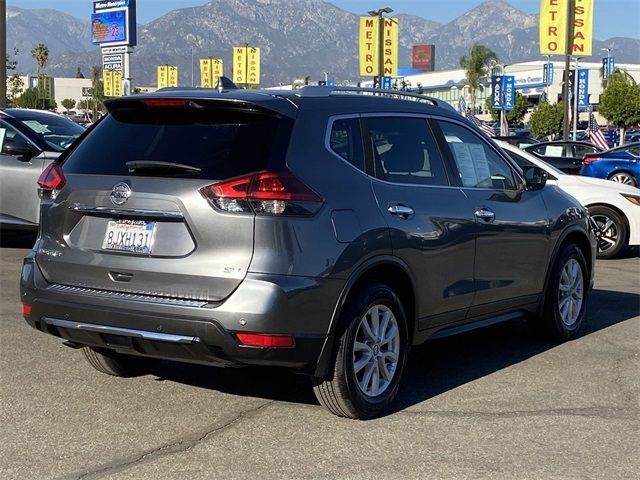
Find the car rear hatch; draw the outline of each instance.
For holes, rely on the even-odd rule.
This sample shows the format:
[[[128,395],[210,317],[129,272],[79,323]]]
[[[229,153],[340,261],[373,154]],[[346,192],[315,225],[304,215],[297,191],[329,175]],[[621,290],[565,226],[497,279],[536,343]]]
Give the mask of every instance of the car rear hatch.
[[[231,214],[216,208],[200,189],[253,172],[278,170],[283,167],[293,119],[288,116],[250,101],[224,98],[204,99],[132,97],[109,103],[110,112],[64,159],[41,177],[44,194],[40,239],[36,258],[45,278],[53,284],[142,295],[218,302],[231,294],[245,276],[253,254],[255,216],[251,211]]]

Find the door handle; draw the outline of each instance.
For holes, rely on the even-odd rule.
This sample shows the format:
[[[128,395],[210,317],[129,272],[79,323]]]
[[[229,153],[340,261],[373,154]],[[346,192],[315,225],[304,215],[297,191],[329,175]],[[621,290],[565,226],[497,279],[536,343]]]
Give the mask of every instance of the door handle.
[[[400,204],[396,204],[388,207],[388,212],[393,215],[399,216],[401,218],[405,219],[414,214],[414,210],[407,206]]]
[[[491,209],[484,207],[482,207],[475,211],[475,216],[479,219],[483,220],[487,223],[493,222],[495,218],[495,214]]]

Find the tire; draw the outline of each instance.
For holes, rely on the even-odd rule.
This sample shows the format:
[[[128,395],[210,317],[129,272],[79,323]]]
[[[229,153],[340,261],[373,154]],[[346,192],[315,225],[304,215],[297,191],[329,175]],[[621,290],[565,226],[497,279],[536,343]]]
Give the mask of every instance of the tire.
[[[83,347],[82,351],[86,359],[91,366],[102,373],[119,377],[131,377],[143,375],[149,373],[159,364],[160,360],[152,358],[127,355],[118,353],[112,350],[103,348]]]
[[[597,239],[598,248],[597,249],[597,258],[602,259],[609,259],[615,257],[626,244],[627,238],[627,229],[626,224],[622,216],[614,210],[608,207],[602,206],[589,207],[589,213],[593,221],[592,224],[598,225],[598,230],[594,229]]]
[[[633,175],[627,172],[616,172],[608,177],[609,180],[631,186],[635,187],[637,186],[637,182]]]
[[[359,291],[348,303],[341,318],[343,329],[328,379],[313,379],[313,390],[321,405],[337,416],[355,419],[368,419],[376,416],[391,404],[397,393],[408,352],[408,340],[406,316],[398,297],[389,286],[382,284],[369,284]]]
[[[585,259],[581,250],[574,244],[569,243],[562,246],[553,266],[545,294],[541,315],[531,323],[535,330],[556,341],[565,341],[578,337],[585,322],[584,318],[589,290],[590,277]]]

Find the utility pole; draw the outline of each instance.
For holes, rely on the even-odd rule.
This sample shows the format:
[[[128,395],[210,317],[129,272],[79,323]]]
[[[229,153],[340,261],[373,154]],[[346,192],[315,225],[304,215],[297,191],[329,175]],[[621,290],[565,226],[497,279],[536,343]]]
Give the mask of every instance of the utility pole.
[[[566,41],[565,48],[565,66],[564,70],[565,80],[563,87],[563,101],[564,105],[563,126],[563,140],[565,141],[569,140],[569,132],[570,128],[569,115],[571,103],[570,104],[569,97],[570,93],[569,86],[570,62],[573,46],[573,45],[575,10],[575,0],[567,0],[567,7]],[[577,75],[574,80],[577,84]]]
[[[7,60],[6,55],[6,0],[0,0],[0,77],[0,108],[5,108],[7,105],[6,84],[7,86],[6,65]]]
[[[394,11],[389,6],[381,9],[369,11],[368,14],[378,18],[378,75],[374,79],[374,87],[382,88],[384,73],[384,25],[385,19],[383,15],[385,13],[389,14]]]

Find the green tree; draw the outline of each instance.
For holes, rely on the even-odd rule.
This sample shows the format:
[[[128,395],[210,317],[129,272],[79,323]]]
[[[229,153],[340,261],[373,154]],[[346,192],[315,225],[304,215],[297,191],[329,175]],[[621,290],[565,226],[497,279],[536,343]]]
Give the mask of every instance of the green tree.
[[[640,87],[630,75],[622,70],[616,69],[607,80],[606,87],[600,96],[599,113],[607,119],[609,123],[621,129],[620,134],[620,145],[624,144],[625,129],[640,123]]]
[[[521,123],[527,113],[528,105],[526,97],[519,92],[516,91],[514,109],[507,112],[507,119],[509,123]],[[499,120],[500,114],[500,110],[495,110],[491,107],[493,102],[491,97],[487,97],[485,101],[485,106],[490,113],[493,120]]]
[[[98,118],[97,111],[103,112],[105,111],[104,102],[103,104],[105,98],[104,93],[104,85],[102,77],[102,68],[99,66],[94,66],[91,71],[92,89],[92,98],[93,102],[91,110],[93,115],[94,120]]]
[[[8,83],[8,90],[9,98],[13,104],[20,95],[23,91],[24,86],[24,82],[18,74],[14,74],[9,78]]]
[[[20,96],[16,98],[13,102],[15,106],[23,108],[39,109],[43,109],[47,110],[54,109],[57,107],[55,100],[49,99],[42,99],[38,98],[37,88],[31,88],[24,91]]]
[[[551,139],[554,135],[562,134],[564,109],[561,103],[550,104],[547,100],[537,106],[531,114],[529,124],[531,131],[535,137],[547,137]]]
[[[17,60],[12,59],[10,54],[8,52],[6,55],[6,70],[9,71],[15,70],[17,67]],[[17,47],[13,47],[13,54],[15,57],[19,53],[19,49]]]
[[[44,69],[48,60],[49,54],[49,50],[47,46],[43,43],[39,43],[31,50],[31,54],[37,66],[37,73],[40,74]]]
[[[76,102],[75,100],[70,98],[65,98],[67,99],[63,99],[61,103],[67,112],[68,111],[74,108],[76,104]]]
[[[468,55],[462,56],[459,60],[460,66],[464,69],[466,77],[466,83],[469,87],[470,98],[469,107],[474,111],[476,104],[476,90],[481,87],[483,79],[489,76],[490,72],[490,66],[498,61],[497,55],[490,49],[482,45],[474,44]]]

